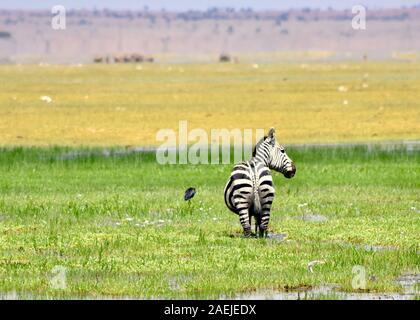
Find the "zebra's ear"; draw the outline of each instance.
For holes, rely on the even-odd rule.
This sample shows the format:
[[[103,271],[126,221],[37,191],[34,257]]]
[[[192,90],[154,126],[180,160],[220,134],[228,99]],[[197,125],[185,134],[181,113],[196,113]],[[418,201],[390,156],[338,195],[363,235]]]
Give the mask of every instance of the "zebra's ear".
[[[275,143],[275,130],[274,128],[270,128],[270,129],[267,136],[267,141],[274,145]]]

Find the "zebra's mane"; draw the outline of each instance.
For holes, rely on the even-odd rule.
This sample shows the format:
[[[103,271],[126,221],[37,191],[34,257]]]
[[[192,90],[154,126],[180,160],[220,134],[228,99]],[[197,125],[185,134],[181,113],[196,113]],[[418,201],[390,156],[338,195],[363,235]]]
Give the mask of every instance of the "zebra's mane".
[[[264,136],[264,138],[260,139],[254,147],[253,149],[252,156],[255,157],[256,155],[256,151],[261,144],[262,143],[267,139],[267,136]]]

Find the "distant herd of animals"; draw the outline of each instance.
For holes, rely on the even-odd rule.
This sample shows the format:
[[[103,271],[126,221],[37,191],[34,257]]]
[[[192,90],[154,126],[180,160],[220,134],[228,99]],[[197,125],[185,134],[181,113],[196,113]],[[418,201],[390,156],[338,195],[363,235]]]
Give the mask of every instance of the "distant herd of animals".
[[[112,56],[108,55],[104,56],[97,56],[93,59],[94,63],[142,63],[144,62],[148,63],[152,63],[154,62],[154,58],[152,57],[139,54],[128,54],[124,55],[118,55]]]
[[[115,55],[95,56],[93,60],[94,63],[103,63],[107,64],[118,63],[152,63],[155,61],[153,57],[140,54],[126,54],[122,55]],[[227,54],[220,54],[218,61],[222,63],[230,62],[231,63],[237,63],[238,59]]]

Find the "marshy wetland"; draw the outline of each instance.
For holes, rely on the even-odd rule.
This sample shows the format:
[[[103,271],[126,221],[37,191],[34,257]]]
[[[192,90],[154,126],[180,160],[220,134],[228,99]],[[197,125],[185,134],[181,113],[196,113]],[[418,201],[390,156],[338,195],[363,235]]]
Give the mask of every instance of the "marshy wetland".
[[[249,64],[188,65],[106,66],[0,66],[0,77],[5,80],[0,86],[0,298],[219,298],[312,299],[316,298],[417,299],[420,268],[420,150],[417,142],[420,138],[420,64],[391,62],[337,63],[263,64],[256,68]],[[159,165],[151,147],[156,147],[156,131],[162,128],[176,129],[180,120],[187,120],[191,128],[261,128],[276,127],[279,139],[298,168],[296,176],[290,181],[274,173],[277,194],[270,221],[270,237],[263,239],[243,239],[238,217],[228,211],[223,200],[223,187],[233,165]],[[354,266],[362,267],[365,273],[364,288],[354,288]],[[188,205],[183,199],[184,191],[193,185],[198,192]],[[404,145],[403,140],[415,141]]]

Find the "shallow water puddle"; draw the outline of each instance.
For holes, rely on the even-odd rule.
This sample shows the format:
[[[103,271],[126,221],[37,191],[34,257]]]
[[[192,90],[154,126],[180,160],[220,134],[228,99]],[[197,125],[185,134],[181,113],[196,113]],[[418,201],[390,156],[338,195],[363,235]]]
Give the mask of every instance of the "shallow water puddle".
[[[266,289],[258,290],[254,292],[242,293],[230,298],[232,299],[245,300],[287,300],[316,299],[323,298],[330,299],[353,300],[413,300],[417,298],[419,294],[420,274],[404,274],[395,280],[396,283],[402,286],[403,292],[399,293],[355,292],[346,292],[341,290],[340,286],[336,285],[327,285],[319,286],[307,289],[303,288],[299,288],[292,290],[283,291],[271,289]]]
[[[323,222],[328,220],[329,219],[325,216],[317,214],[304,214],[301,219],[304,221],[315,222]]]
[[[358,143],[343,143],[321,144],[292,144],[288,146],[296,149],[327,148],[353,148],[359,146],[367,146],[368,152],[379,148],[388,151],[392,151],[399,148],[404,147],[411,152],[420,150],[420,141],[414,140],[406,140],[408,141],[394,142],[386,142]],[[125,148],[115,149],[92,150],[70,151],[58,156],[58,160],[70,160],[94,156],[98,156],[107,158],[110,157],[119,157],[126,156],[138,153],[154,153],[157,151],[157,147],[134,146]],[[176,151],[176,148],[169,148],[169,151]]]
[[[396,282],[402,286],[404,290],[404,292],[408,293],[419,294],[420,278],[420,274],[405,274],[396,279]]]
[[[415,292],[393,293],[381,293],[359,292],[349,292],[339,291],[340,286],[330,285],[323,286],[320,286],[309,289],[300,289],[285,291],[272,290],[267,289],[249,293],[243,293],[229,298],[240,300],[292,300],[315,299],[324,298],[329,299],[352,300],[414,300],[416,296]]]
[[[242,293],[232,296],[223,295],[218,298],[221,300],[231,299],[238,300],[291,300],[318,299],[322,298],[327,299],[354,300],[414,300],[419,294],[418,287],[420,283],[420,274],[406,274],[395,279],[396,283],[401,285],[403,289],[403,293],[352,292],[348,292],[342,291],[339,285],[324,285],[311,288],[299,288],[283,291],[272,289],[263,289],[252,292]],[[42,296],[37,296],[27,293],[22,294],[15,291],[0,293],[0,300],[6,300],[37,299],[42,298]],[[107,300],[112,300],[116,299],[121,300],[142,299],[142,298],[126,296],[119,297],[109,296],[82,296],[78,297],[70,297],[69,299]],[[156,297],[156,299],[166,299],[163,297]]]
[[[127,156],[139,153],[153,153],[157,151],[157,148],[153,147],[132,147],[134,148],[118,149],[112,150],[108,149],[87,151],[71,151],[58,156],[58,160],[73,160],[77,159],[90,157],[94,156],[107,158],[114,157],[120,157]]]
[[[267,234],[267,238],[269,239],[273,239],[278,241],[282,241],[286,239],[288,235],[286,234],[288,233],[269,233],[271,234]]]

